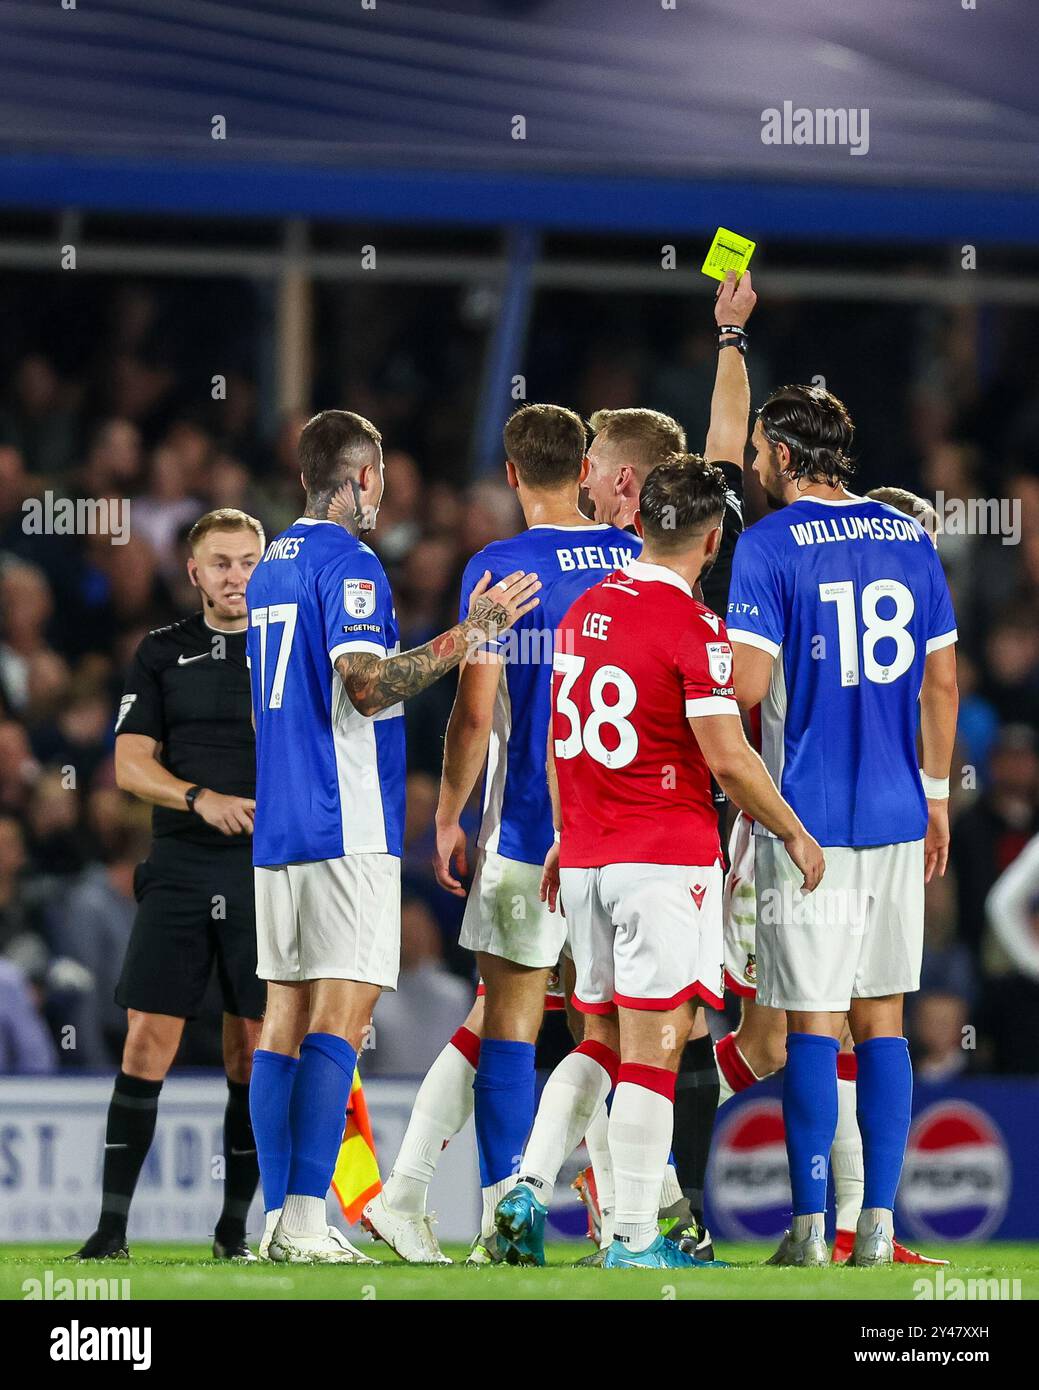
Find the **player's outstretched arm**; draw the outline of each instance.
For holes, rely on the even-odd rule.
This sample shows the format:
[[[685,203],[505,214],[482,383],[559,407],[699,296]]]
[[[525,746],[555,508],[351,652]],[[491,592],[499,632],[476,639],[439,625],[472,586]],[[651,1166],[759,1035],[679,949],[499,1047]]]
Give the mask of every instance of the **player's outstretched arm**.
[[[948,645],[927,654],[920,697],[921,717],[922,771],[926,779],[928,823],[925,839],[925,882],[930,882],[935,873],[943,877],[947,866],[950,841],[948,809],[949,777],[955,741],[958,710],[958,688],[956,670],[955,645]]]
[[[723,460],[742,465],[747,438],[751,399],[749,382],[743,354],[735,346],[719,350],[714,391],[712,396],[710,421],[705,452],[707,460]],[[749,270],[738,279],[731,270],[719,289],[715,306],[715,319],[718,327],[744,327],[757,301]],[[735,344],[738,340],[734,333],[730,340]]]
[[[804,875],[803,892],[811,892],[821,880],[825,867],[823,851],[779,792],[761,759],[747,741],[738,714],[716,714],[689,718],[690,725],[713,775],[724,791],[737,806],[763,825],[781,840],[791,858]]]
[[[395,704],[421,692],[485,643],[493,640],[539,603],[536,593],[542,587],[536,575],[517,571],[503,579],[488,591],[489,571],[474,588],[467,619],[419,647],[388,657],[362,652],[343,654],[335,663],[351,702],[359,712],[370,717]]]

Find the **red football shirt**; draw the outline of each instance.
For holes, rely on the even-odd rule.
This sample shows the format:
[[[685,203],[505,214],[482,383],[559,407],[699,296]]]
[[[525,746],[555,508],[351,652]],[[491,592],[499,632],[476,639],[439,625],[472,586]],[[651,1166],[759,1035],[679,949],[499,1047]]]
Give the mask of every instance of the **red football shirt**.
[[[722,619],[695,599],[683,578],[664,566],[635,561],[588,590],[572,605],[556,632],[553,668],[552,733],[562,813],[560,864],[564,867],[594,867],[628,862],[710,866],[722,859],[709,770],[687,720],[709,714],[738,714],[732,683],[732,654]]]

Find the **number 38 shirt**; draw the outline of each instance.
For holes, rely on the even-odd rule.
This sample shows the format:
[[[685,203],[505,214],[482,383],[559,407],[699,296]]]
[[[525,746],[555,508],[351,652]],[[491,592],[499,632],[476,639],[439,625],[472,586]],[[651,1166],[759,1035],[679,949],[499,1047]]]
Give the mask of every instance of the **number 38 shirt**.
[[[739,537],[734,554],[727,619],[731,642],[756,647],[775,657],[771,686],[761,708],[762,756],[780,791],[822,846],[868,847],[922,840],[928,819],[916,752],[918,704],[927,654],[957,641],[955,622],[948,586],[933,543],[917,521],[880,502],[855,496],[836,500],[803,498],[765,517]]]
[[[695,599],[682,577],[664,566],[633,560],[625,571],[614,572],[576,601],[557,630],[553,668],[553,742],[563,821],[560,850],[561,868],[591,868],[621,863],[711,866],[722,859],[708,767],[687,721],[714,713],[738,715],[732,684],[732,656],[723,621]]]

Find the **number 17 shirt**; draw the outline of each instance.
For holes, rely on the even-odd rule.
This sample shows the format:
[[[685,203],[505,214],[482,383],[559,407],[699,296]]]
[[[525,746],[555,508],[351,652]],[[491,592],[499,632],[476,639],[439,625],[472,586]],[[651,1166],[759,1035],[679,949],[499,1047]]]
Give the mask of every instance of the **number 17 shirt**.
[[[635,560],[587,591],[571,606],[555,634],[552,735],[562,814],[560,867],[589,868],[624,862],[709,866],[722,860],[708,767],[688,721],[716,713],[739,717],[732,684],[732,654],[722,620],[694,598],[684,579],[664,566]]]

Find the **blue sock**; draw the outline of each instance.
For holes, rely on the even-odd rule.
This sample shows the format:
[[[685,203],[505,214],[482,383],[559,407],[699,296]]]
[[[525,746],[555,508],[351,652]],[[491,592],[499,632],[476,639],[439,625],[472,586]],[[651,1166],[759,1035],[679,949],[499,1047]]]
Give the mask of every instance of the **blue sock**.
[[[864,1184],[863,1206],[893,1210],[910,1126],[913,1079],[906,1037],[885,1036],[873,1038],[855,1046],[855,1053],[858,1063],[857,1090],[857,1116],[863,1144]]]
[[[793,1216],[825,1212],[829,1156],[836,1130],[838,1111],[836,1066],[839,1044],[836,1039],[819,1035],[790,1033],[787,1038],[787,1061],[784,1074],[783,1113],[793,1201]]]
[[[289,1103],[299,1059],[258,1048],[254,1053],[249,1093],[249,1107],[260,1172],[265,1212],[283,1207],[287,1186],[291,1149],[289,1122]]]
[[[479,1063],[474,1081],[474,1115],[480,1162],[481,1186],[489,1187],[515,1173],[533,1122],[535,1088],[534,1045],[516,1041],[485,1038],[481,1045]]]
[[[330,1185],[345,1125],[346,1108],[356,1065],[356,1052],[345,1040],[327,1033],[309,1033],[300,1047],[300,1061],[292,1091],[289,1109],[291,1152],[287,1192],[296,1195],[324,1198]]]

